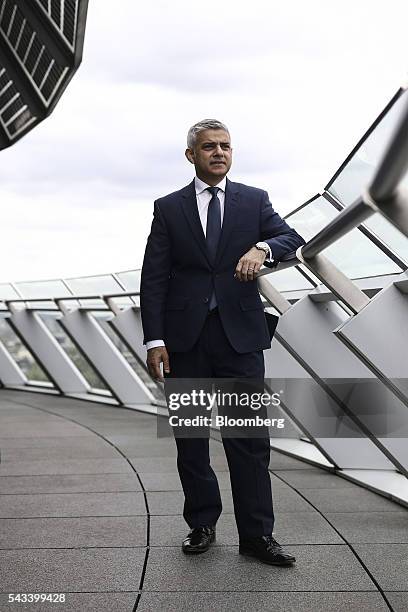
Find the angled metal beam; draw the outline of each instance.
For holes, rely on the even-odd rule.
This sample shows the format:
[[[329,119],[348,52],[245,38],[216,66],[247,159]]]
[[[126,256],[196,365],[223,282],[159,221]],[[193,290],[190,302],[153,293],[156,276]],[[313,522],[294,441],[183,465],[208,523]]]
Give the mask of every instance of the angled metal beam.
[[[4,386],[23,386],[27,384],[27,378],[17,364],[13,359],[10,354],[4,346],[0,340],[0,380]]]
[[[90,390],[90,386],[85,379],[66,354],[41,318],[39,314],[30,310],[13,310],[13,305],[10,303],[10,309],[13,313],[9,319],[12,324],[31,351],[37,358],[56,385],[63,393],[86,393]]]
[[[262,276],[258,278],[258,289],[261,294],[279,313],[283,313],[290,309],[291,305],[289,301],[265,278]]]
[[[318,254],[311,258],[306,259],[303,255],[303,247],[300,247],[296,253],[299,260],[321,280],[339,300],[343,301],[354,313],[358,313],[365,306],[370,302],[370,298],[362,291],[342,272],[322,254]]]
[[[80,309],[67,311],[61,302],[61,309],[66,313],[59,321],[64,329],[95,369],[111,391],[114,397],[122,404],[131,405],[141,403],[152,403],[155,399],[139,379],[125,358],[94,318],[91,313],[85,312]]]

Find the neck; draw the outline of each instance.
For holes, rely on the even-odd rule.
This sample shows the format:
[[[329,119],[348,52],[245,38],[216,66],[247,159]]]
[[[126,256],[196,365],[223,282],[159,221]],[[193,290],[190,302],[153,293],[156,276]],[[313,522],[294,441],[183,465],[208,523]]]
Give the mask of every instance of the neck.
[[[216,177],[203,175],[203,174],[196,172],[196,176],[205,183],[211,186],[215,186],[219,184],[225,177],[226,175]]]

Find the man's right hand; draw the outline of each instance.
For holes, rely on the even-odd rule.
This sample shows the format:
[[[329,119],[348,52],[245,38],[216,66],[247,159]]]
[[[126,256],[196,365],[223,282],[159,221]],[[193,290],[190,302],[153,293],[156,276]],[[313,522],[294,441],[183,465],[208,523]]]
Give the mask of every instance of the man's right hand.
[[[146,362],[150,376],[155,380],[159,380],[160,382],[164,382],[164,377],[161,371],[161,363],[163,363],[163,369],[166,374],[170,373],[170,369],[169,358],[168,353],[165,346],[161,346],[152,348],[147,351],[147,358]]]

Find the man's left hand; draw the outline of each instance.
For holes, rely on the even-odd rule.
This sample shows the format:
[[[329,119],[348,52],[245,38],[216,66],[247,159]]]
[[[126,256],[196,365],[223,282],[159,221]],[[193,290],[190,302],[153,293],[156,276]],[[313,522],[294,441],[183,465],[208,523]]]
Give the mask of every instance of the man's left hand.
[[[235,272],[235,277],[240,281],[253,281],[258,273],[266,258],[266,254],[263,250],[253,247],[239,259]]]

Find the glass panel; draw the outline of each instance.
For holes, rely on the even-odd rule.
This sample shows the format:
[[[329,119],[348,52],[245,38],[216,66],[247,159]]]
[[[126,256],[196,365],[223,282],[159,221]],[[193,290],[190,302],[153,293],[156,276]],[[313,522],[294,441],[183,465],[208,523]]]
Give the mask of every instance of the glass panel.
[[[291,226],[293,225],[305,240],[308,241],[313,237],[334,218],[335,218],[338,212],[322,195],[315,199],[315,200],[296,212],[288,214],[286,218]]]
[[[108,390],[106,386],[94,368],[90,364],[86,358],[82,355],[65,331],[60,325],[58,321],[61,317],[61,314],[45,313],[39,313],[41,318],[54,337],[73,363],[83,376],[90,386],[94,389]]]
[[[393,226],[380,214],[375,214],[363,224],[372,231],[404,261],[408,264],[408,238]]]
[[[137,375],[154,396],[156,400],[160,400],[164,401],[164,395],[159,385],[153,381],[148,373],[144,363],[137,358],[128,348],[108,322],[113,317],[105,314],[96,312],[93,315],[106,334],[121,353]]]
[[[62,281],[57,279],[57,280],[34,281],[30,282],[18,282],[14,284],[23,298],[31,299],[40,298],[55,298],[68,296],[70,293],[67,287]]]
[[[294,268],[289,268],[269,274],[264,277],[279,291],[291,291],[305,289],[314,289],[313,285],[299,272]]]
[[[128,292],[132,291],[139,292],[140,288],[140,282],[141,270],[131,270],[133,271],[120,272],[116,274],[118,278]]]
[[[66,283],[75,295],[103,295],[111,293],[119,293],[123,291],[122,287],[118,283],[112,275],[98,275],[100,276],[84,277],[79,277],[65,280]]]
[[[1,283],[0,286],[0,299],[11,299],[15,298],[17,299],[20,297],[15,290],[10,284],[6,283]]]
[[[0,317],[0,340],[29,381],[47,383],[53,386],[46,373],[26,346],[22,342],[9,324],[6,317]]]
[[[355,199],[361,195],[363,190],[369,183],[373,175],[374,169],[378,164],[382,156],[400,116],[402,108],[408,101],[408,91],[405,91],[397,100],[382,120],[364,142],[350,160],[328,190],[331,193],[339,200],[346,205],[351,204]],[[408,183],[408,177],[406,177],[403,182],[407,187]]]
[[[398,273],[402,270],[364,235],[357,229],[355,229],[326,249],[323,253],[329,259],[342,271],[351,278],[360,278],[394,273]],[[339,213],[325,198],[321,196],[300,210],[288,216],[290,224],[308,241]]]
[[[374,171],[382,156],[400,116],[402,108],[408,103],[408,91],[405,91],[397,100],[389,111],[354,155],[328,190],[334,196],[345,205],[349,205],[358,197],[369,183]],[[379,214],[376,214],[366,221],[364,225],[371,230],[402,259],[408,262],[408,239]],[[403,186],[408,187],[408,175],[406,175],[402,183]]]

